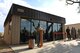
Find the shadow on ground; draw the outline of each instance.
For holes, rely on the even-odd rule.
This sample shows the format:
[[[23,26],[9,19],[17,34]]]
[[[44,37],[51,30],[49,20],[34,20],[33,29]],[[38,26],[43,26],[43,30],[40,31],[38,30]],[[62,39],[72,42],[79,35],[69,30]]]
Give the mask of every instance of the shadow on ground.
[[[39,48],[35,46],[33,49],[30,49],[28,45],[27,44],[24,44],[20,45],[11,45],[11,47],[15,52],[16,53],[20,53],[20,52],[24,53],[25,52],[26,53],[31,52],[32,53],[32,51],[38,49]],[[36,51],[34,51],[34,52],[35,52]]]
[[[55,45],[55,47],[54,47],[50,46],[52,47],[48,46],[50,47],[47,46],[44,48],[38,51],[38,53],[80,53],[80,43],[79,41],[78,45],[69,44],[71,45],[64,44],[60,44],[60,43]]]

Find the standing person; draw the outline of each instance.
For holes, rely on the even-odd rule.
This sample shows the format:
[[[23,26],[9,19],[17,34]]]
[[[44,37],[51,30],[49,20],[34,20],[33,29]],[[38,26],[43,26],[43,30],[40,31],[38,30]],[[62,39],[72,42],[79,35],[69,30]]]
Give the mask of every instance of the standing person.
[[[75,39],[76,39],[76,30],[73,26],[73,28],[72,32],[73,30],[72,34],[72,38]]]
[[[72,26],[71,31],[71,37],[73,40],[74,32],[74,28]]]
[[[80,38],[80,29],[78,29],[78,38]]]
[[[74,27],[74,39],[76,39],[77,38],[76,33],[76,29]]]
[[[67,34],[68,40],[71,40],[70,30],[68,26],[66,30]]]
[[[21,40],[24,44],[26,41],[26,27],[24,27],[24,29],[22,31],[21,39],[23,40]]]

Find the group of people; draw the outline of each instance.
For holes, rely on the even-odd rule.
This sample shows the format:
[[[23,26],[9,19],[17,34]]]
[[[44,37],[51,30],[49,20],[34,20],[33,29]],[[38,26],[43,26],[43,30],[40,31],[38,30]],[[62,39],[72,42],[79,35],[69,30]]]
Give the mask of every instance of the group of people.
[[[70,30],[69,27],[67,27],[66,31],[68,40],[80,38],[80,29],[76,30],[75,27],[72,27]]]

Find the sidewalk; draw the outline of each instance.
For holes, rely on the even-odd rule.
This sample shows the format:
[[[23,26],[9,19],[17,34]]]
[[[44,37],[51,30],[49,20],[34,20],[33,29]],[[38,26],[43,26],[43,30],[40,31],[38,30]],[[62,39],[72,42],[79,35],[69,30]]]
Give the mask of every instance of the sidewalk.
[[[35,45],[34,49],[28,49],[28,45],[15,45],[10,47],[16,52],[14,53],[80,53],[80,41],[72,40],[70,41],[65,41],[67,42],[62,41],[58,41],[52,42],[54,41],[50,42],[47,42],[43,44],[43,47],[39,48]]]
[[[37,47],[36,43],[35,46],[33,49],[28,49],[28,45],[27,44],[21,45],[13,45],[9,46],[16,52],[14,53],[39,53],[40,50],[42,50],[47,47],[55,47],[54,44],[54,42],[53,41],[49,42],[43,43],[43,47],[39,48],[40,47]],[[55,43],[58,43],[56,40]],[[64,41],[60,41],[58,42],[62,42]]]
[[[52,42],[47,42],[42,45],[44,46],[40,48],[36,46],[38,45],[35,44],[35,47],[32,49],[28,49],[28,45],[27,44],[21,45],[16,45],[10,46],[15,52],[16,53],[38,53],[39,51],[40,50],[44,48],[48,45],[48,46],[52,44]]]

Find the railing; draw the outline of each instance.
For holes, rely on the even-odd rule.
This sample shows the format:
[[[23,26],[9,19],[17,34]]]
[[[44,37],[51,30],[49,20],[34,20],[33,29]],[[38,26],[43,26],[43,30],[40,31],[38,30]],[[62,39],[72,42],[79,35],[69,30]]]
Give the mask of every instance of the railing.
[[[53,32],[53,37],[56,39],[65,39],[66,37],[66,33],[64,32]]]
[[[64,32],[53,32],[53,35],[66,35],[66,33]]]

